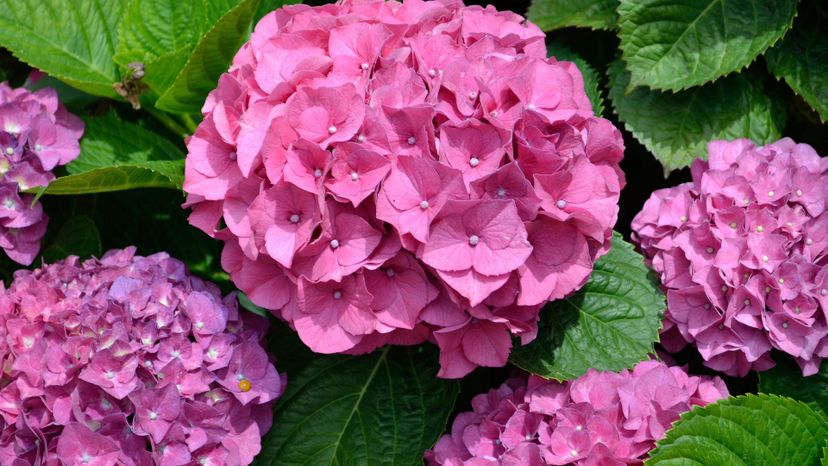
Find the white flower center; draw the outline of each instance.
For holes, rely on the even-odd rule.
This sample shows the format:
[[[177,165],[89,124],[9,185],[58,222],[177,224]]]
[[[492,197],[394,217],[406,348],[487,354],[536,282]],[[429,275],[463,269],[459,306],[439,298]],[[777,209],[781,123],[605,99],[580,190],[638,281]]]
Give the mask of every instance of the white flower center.
[[[314,170],[314,177],[318,178],[322,176],[322,170],[318,168]]]
[[[328,132],[331,134],[333,134],[337,132],[337,127],[333,125],[328,128]]]
[[[764,231],[764,227],[760,225],[756,227],[756,232],[761,233]]]
[[[775,194],[775,192],[771,190],[772,191],[768,191],[767,195],[769,196],[767,197],[773,197]]]
[[[420,205],[420,208],[424,210],[429,208],[430,205],[428,201],[427,200],[423,200],[419,205]]]
[[[537,108],[535,104],[531,103],[527,105],[527,109],[534,111]]]
[[[768,262],[769,261],[769,257],[767,255],[763,255],[762,257],[762,261],[764,262]]]
[[[731,222],[729,226],[733,229],[736,229],[738,226],[736,222]]]
[[[416,142],[416,138],[414,136],[410,136],[407,140],[408,144],[410,145],[414,145]]]
[[[478,94],[476,91],[473,91],[468,94],[468,96],[469,100],[473,100],[477,98]]]
[[[797,189],[795,193],[797,196],[801,196],[803,195],[803,191],[799,189]]]
[[[115,374],[113,371],[109,370],[107,370],[104,375],[108,380],[114,379],[115,375]]]
[[[356,181],[359,179],[359,175],[357,172],[353,171],[350,174],[350,178],[352,181]]]
[[[218,355],[218,351],[213,348],[210,348],[207,353],[207,354],[211,359],[215,359]]]
[[[782,325],[783,328],[786,329],[790,326],[789,325],[787,322],[783,322]]]
[[[393,268],[390,268],[386,269],[386,275],[389,277],[394,277],[396,272],[395,271]]]
[[[293,214],[289,217],[289,221],[292,223],[298,223],[300,220],[300,215],[296,214]]]
[[[686,222],[687,220],[687,216],[684,216],[684,215],[680,217],[680,221],[682,222]]]
[[[367,70],[369,68],[369,64],[365,62],[363,62],[360,66],[362,70]]]
[[[196,329],[200,329],[199,330],[204,328],[204,323],[199,321],[200,322],[196,322],[195,325]]]
[[[333,249],[337,249],[340,245],[339,241],[336,239],[334,239],[330,241],[330,247]]]
[[[14,153],[14,149],[12,147],[8,147],[5,149],[5,153],[8,155],[12,155]]]
[[[746,306],[750,305],[750,301],[749,299],[745,299],[743,302],[744,305]]]
[[[436,70],[432,68],[428,70],[428,75],[433,78],[434,77],[436,76]]]
[[[476,235],[471,235],[468,240],[470,245],[472,246],[476,246],[479,242],[480,238]]]
[[[506,194],[506,191],[503,187],[499,188],[498,189],[496,192],[497,197],[502,198],[504,198]]]
[[[811,245],[813,244],[813,240],[809,238],[807,239],[805,240],[807,241],[805,241],[807,245]]]
[[[706,251],[708,254],[712,254],[714,251],[715,250],[711,247],[707,247],[706,250]]]
[[[333,298],[336,300],[338,300],[342,298],[342,292],[338,290],[333,293]]]
[[[359,134],[357,137],[357,141],[360,142],[364,142],[366,138],[367,137],[363,134]]]
[[[475,167],[479,165],[480,161],[477,157],[471,157],[469,161],[469,163],[471,167]]]
[[[567,203],[565,200],[559,200],[556,202],[556,206],[560,209],[564,209],[566,207]]]
[[[158,414],[156,412],[152,411],[150,411],[148,415],[149,419],[154,421],[155,420],[158,418]]]
[[[90,463],[93,458],[89,453],[84,452],[81,456],[81,461],[83,464],[87,464]]]

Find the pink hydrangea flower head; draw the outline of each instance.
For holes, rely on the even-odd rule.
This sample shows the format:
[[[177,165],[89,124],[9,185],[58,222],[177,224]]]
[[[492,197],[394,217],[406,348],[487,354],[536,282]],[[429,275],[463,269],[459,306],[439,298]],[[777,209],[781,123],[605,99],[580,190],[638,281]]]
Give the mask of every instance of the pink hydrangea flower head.
[[[513,377],[497,389],[476,396],[472,401],[473,411],[458,414],[450,432],[439,439],[434,448],[424,453],[428,466],[491,465],[612,465],[641,464],[649,452],[681,414],[696,406],[703,406],[729,396],[726,386],[719,377],[689,376],[683,368],[650,359],[640,363],[632,369],[619,372],[600,372],[592,369],[577,379],[563,383],[523,374]]]
[[[271,427],[272,405],[284,390],[286,378],[278,373],[261,344],[266,323],[260,317],[239,313],[234,295],[222,298],[218,286],[189,275],[183,263],[162,252],[148,257],[136,256],[134,248],[110,251],[101,258],[80,262],[76,256],[32,271],[18,270],[10,287],[0,295],[0,455],[0,465],[77,464],[148,466],[158,464],[249,465],[260,449],[260,438]]]
[[[584,284],[596,259],[608,251],[624,178],[618,166],[623,154],[622,136],[607,120],[594,116],[579,70],[572,64],[547,57],[544,33],[519,15],[464,4],[459,0],[346,0],[323,6],[291,5],[263,17],[203,106],[204,119],[188,143],[185,183],[192,224],[226,243],[222,262],[235,284],[255,302],[288,322],[311,349],[325,353],[361,353],[386,344],[414,344],[428,339],[441,347],[442,377],[460,377],[479,365],[498,366],[506,362],[515,336],[524,344],[534,339],[541,305],[572,293]]]
[[[4,81],[0,86],[0,177],[0,246],[13,261],[25,265],[32,264],[40,249],[40,242],[46,231],[48,219],[40,204],[34,201],[34,195],[19,193],[24,190],[45,186],[55,178],[52,171],[55,167],[69,163],[80,154],[79,140],[83,133],[84,126],[81,120],[67,111],[59,101],[55,89],[47,88],[32,92],[24,88],[11,89]]]
[[[671,352],[693,343],[709,367],[733,376],[744,376],[749,370],[762,371],[775,365],[769,354],[773,348],[794,356],[805,376],[818,372],[821,360],[828,356],[828,241],[828,211],[824,202],[828,195],[828,158],[820,157],[810,146],[783,139],[763,147],[757,147],[748,140],[716,141],[709,144],[708,161],[697,160],[692,167],[692,182],[654,192],[633,221],[633,237],[661,279],[668,305],[662,332],[662,343]]]

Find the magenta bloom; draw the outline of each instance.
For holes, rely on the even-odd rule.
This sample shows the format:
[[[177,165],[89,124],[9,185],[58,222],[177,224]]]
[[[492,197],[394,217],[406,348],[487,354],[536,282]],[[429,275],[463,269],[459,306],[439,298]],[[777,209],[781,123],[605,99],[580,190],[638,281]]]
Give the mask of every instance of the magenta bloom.
[[[0,295],[0,407],[0,465],[72,464],[147,466],[172,464],[249,465],[260,449],[260,438],[271,427],[272,405],[284,390],[286,378],[279,374],[260,343],[265,330],[265,320],[251,314],[240,315],[234,295],[222,298],[217,286],[189,275],[184,264],[162,252],[148,257],[135,256],[134,248],[109,251],[103,258],[81,262],[75,257],[31,271],[17,271],[12,285]]]
[[[548,465],[614,465],[641,464],[649,452],[682,413],[729,396],[726,386],[719,377],[689,376],[682,367],[671,367],[662,362],[650,360],[639,363],[631,371],[624,369],[620,373],[591,370],[579,378],[565,383],[546,380],[533,375],[519,375],[487,393],[478,395],[472,401],[473,411],[457,415],[450,432],[441,437],[433,449],[424,452],[428,466],[497,465],[543,466]]]
[[[346,0],[322,6],[288,5],[263,18],[203,106],[204,119],[188,144],[185,184],[191,224],[225,242],[223,263],[235,284],[255,302],[288,322],[311,349],[324,353],[364,353],[386,344],[415,344],[427,339],[441,347],[441,377],[460,377],[477,367],[504,365],[516,336],[525,344],[535,338],[539,310],[545,302],[571,294],[585,283],[596,259],[608,251],[624,179],[618,165],[623,155],[622,136],[609,122],[594,115],[576,66],[547,57],[544,33],[518,15],[475,6],[466,8],[460,0],[421,1]]]
[[[750,370],[762,371],[774,366],[769,352],[774,348],[794,356],[805,376],[817,373],[823,358],[828,357],[828,244],[828,212],[824,201],[828,196],[828,159],[820,157],[810,146],[784,139],[763,147],[755,147],[749,140],[715,141],[709,144],[709,161],[696,160],[692,168],[693,182],[654,192],[633,222],[634,237],[660,277],[667,294],[668,304],[661,341],[668,350],[677,351],[688,343],[695,343],[707,366],[730,375],[744,376]]]
[[[57,166],[64,165],[75,159],[80,153],[79,140],[83,133],[83,121],[68,112],[60,102],[54,89],[48,87],[32,93],[24,88],[12,89],[5,82],[0,84],[0,180],[0,246],[13,261],[25,265],[31,264],[39,252],[41,239],[45,235],[48,219],[39,203],[34,202],[34,196],[20,194],[19,191],[46,185],[55,178],[51,171]]]

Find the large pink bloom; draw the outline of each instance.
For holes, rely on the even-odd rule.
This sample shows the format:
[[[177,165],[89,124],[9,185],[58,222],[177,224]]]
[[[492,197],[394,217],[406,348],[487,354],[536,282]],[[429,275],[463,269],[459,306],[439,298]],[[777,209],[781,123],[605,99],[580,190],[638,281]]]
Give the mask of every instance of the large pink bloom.
[[[625,369],[619,373],[590,370],[580,378],[564,383],[550,381],[531,375],[520,374],[510,379],[498,388],[472,398],[472,411],[458,414],[449,433],[440,438],[434,448],[424,453],[428,465],[534,465],[612,465],[639,464],[681,414],[696,406],[703,406],[729,396],[725,385],[719,377],[689,376],[682,367],[670,367],[660,361],[639,362],[631,371]]]
[[[84,132],[84,124],[80,119],[69,113],[59,101],[55,89],[45,88],[33,93],[24,88],[13,89],[4,82],[0,84],[0,246],[13,261],[25,265],[32,264],[40,250],[40,242],[46,232],[48,218],[39,202],[35,201],[34,196],[19,194],[21,190],[46,186],[54,177],[52,170],[75,159],[80,153],[79,140]]]
[[[273,403],[284,391],[285,377],[277,372],[261,343],[266,324],[260,317],[239,314],[233,294],[222,299],[217,286],[189,275],[184,264],[162,253],[147,257],[135,256],[134,248],[110,251],[102,258],[81,262],[75,257],[31,271],[18,271],[11,286],[0,295],[0,359],[4,368],[0,402],[0,464],[74,464],[146,466],[154,464],[189,464],[203,458],[221,458],[221,465],[249,465],[260,449],[260,438],[270,428]]]
[[[517,14],[474,6],[466,7],[458,0],[346,0],[320,7],[286,6],[264,17],[203,106],[204,120],[189,143],[185,188],[193,225],[225,242],[224,265],[234,283],[255,302],[290,323],[309,347],[321,352],[366,352],[384,344],[413,344],[428,339],[441,347],[442,377],[461,377],[479,365],[498,366],[506,362],[515,336],[524,344],[536,336],[539,310],[547,300],[563,298],[583,285],[596,259],[607,252],[624,178],[618,166],[624,150],[621,135],[608,121],[594,116],[576,65],[548,58],[542,31]],[[339,290],[346,298],[330,298]]]
[[[762,147],[756,147],[749,140],[715,141],[709,144],[709,162],[698,160],[692,166],[693,182],[654,192],[633,222],[634,237],[660,277],[668,298],[662,341],[669,350],[678,350],[687,343],[694,343],[708,366],[731,375],[743,376],[750,370],[762,371],[774,366],[769,352],[775,348],[793,356],[806,376],[818,371],[822,359],[828,356],[828,284],[824,280],[828,266],[825,237],[828,233],[828,215],[824,209],[824,200],[828,194],[828,159],[822,158],[809,146],[784,139]]]

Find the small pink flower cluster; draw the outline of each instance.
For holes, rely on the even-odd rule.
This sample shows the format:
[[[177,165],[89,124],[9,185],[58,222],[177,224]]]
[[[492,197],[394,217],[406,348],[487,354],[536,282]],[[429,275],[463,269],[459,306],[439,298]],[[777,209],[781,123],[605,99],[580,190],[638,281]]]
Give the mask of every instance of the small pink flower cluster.
[[[303,5],[284,7],[263,18],[203,107],[205,119],[189,142],[185,184],[193,225],[226,242],[222,263],[238,287],[256,304],[276,312],[293,326],[306,344],[319,353],[364,352],[385,344],[412,344],[428,339],[441,346],[442,377],[460,377],[478,366],[505,365],[515,334],[525,343],[536,336],[538,311],[544,302],[567,295],[585,283],[596,258],[607,251],[624,177],[618,165],[624,151],[621,135],[608,121],[594,116],[579,72],[572,63],[547,59],[543,32],[517,14],[463,5],[459,0],[389,2],[378,0],[349,0],[314,8]]]
[[[743,376],[750,370],[762,371],[774,366],[769,352],[775,348],[795,356],[805,376],[817,372],[822,359],[828,355],[828,223],[828,158],[821,158],[810,146],[784,139],[763,147],[756,147],[748,140],[716,141],[709,144],[709,163],[697,159],[692,168],[693,182],[654,192],[633,222],[634,238],[659,274],[669,302],[661,342],[669,351],[676,351],[688,343],[694,343],[709,367],[730,375]]]
[[[265,320],[248,313],[240,318],[234,294],[222,299],[217,286],[188,275],[185,265],[162,252],[148,257],[134,256],[134,248],[110,251],[101,260],[91,259],[82,263],[75,257],[33,271],[19,270],[11,286],[0,298],[0,465],[82,464],[135,466],[200,464],[205,465],[249,465],[260,449],[261,436],[271,427],[271,403],[281,395],[285,384],[259,343],[265,330]]]
[[[456,418],[450,433],[443,436],[425,455],[428,465],[462,466],[467,465],[483,466],[508,465],[534,466],[570,464],[612,466],[639,464],[681,414],[696,406],[702,406],[728,396],[728,390],[720,378],[690,376],[680,367],[669,367],[661,362],[651,360],[639,363],[632,371],[602,372],[591,369],[578,379],[564,383],[546,380],[533,375],[512,378],[497,389],[476,396],[472,401],[473,412],[460,413]]]
[[[59,101],[55,90],[48,87],[32,93],[25,88],[12,89],[5,83],[0,83],[0,245],[11,259],[23,265],[32,264],[40,249],[40,242],[46,231],[48,219],[39,203],[34,203],[34,195],[20,195],[19,190],[45,186],[55,178],[51,171],[57,166],[67,164],[80,154],[79,140],[83,133],[83,121],[68,112]]]

